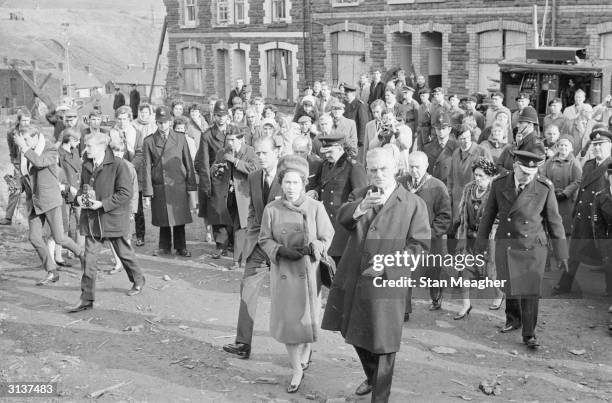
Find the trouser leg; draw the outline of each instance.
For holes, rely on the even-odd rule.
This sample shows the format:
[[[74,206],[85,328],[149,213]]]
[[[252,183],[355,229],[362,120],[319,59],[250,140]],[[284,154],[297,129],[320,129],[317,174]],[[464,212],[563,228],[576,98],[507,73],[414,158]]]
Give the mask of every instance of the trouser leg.
[[[18,205],[22,192],[19,192],[9,195],[8,201],[5,214],[5,219],[12,220],[15,211]],[[13,175],[19,184],[21,175],[19,170],[15,169]]]
[[[137,239],[141,239],[144,240],[145,236],[145,220],[143,204],[143,199],[142,192],[139,192],[138,208],[135,217],[135,227],[136,235]]]
[[[159,249],[161,249],[170,250],[172,245],[172,228],[170,227],[160,227],[159,230]]]
[[[373,386],[371,401],[373,403],[384,403],[388,402],[391,390],[395,359],[395,353],[390,353],[388,354],[373,354],[377,359],[376,371],[375,372]]]
[[[241,297],[238,320],[236,342],[238,343],[251,344],[259,294],[264,280],[269,272],[269,262],[266,255],[260,247],[256,246],[252,253],[246,261],[243,279],[242,279],[240,293]]]
[[[222,225],[212,225],[213,231],[213,235],[216,245],[217,249],[226,249],[229,247],[230,239],[230,232],[227,227],[228,226]]]
[[[62,215],[61,206],[59,206],[46,212],[45,215],[50,228],[51,234],[56,243],[56,244],[60,245],[74,253],[76,256],[80,256],[84,252],[81,246],[77,245],[75,241],[68,237],[64,232],[62,220]]]
[[[520,298],[514,297],[507,297],[505,310],[506,316],[506,325],[511,325],[515,327],[519,327],[522,323]]]
[[[50,255],[48,246],[43,237],[43,228],[46,218],[44,214],[38,215],[32,210],[28,218],[29,230],[28,236],[29,240],[39,256],[41,260],[43,268],[48,272],[52,272],[56,270],[55,262],[53,261],[53,257]]]
[[[573,281],[578,270],[580,262],[571,259],[568,263],[568,272],[563,272],[558,285],[561,290],[566,291],[571,291]]]
[[[185,226],[183,225],[173,226],[172,228],[174,243],[174,248],[177,250],[181,250],[186,249]]]
[[[81,301],[95,301],[95,290],[97,274],[96,265],[97,261],[97,257],[104,244],[104,240],[97,240],[87,235],[85,242],[85,261],[83,275],[81,281]]]
[[[141,285],[144,281],[144,276],[142,271],[137,263],[134,251],[127,237],[119,237],[115,238],[111,238],[110,241],[131,283],[135,285]]]
[[[520,299],[520,305],[522,321],[522,336],[525,338],[535,336],[535,329],[537,322],[539,303],[539,297],[525,297]]]
[[[374,354],[369,351],[357,346],[354,347],[361,363],[369,385],[374,385],[376,369],[377,369],[377,358]]]

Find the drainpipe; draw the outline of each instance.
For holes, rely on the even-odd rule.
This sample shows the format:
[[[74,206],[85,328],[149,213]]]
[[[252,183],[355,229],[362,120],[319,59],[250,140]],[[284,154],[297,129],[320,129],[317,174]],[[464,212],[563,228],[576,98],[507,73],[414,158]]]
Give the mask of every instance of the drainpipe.
[[[533,25],[533,44],[534,48],[538,48],[539,46],[538,22],[537,10],[537,6],[535,3],[533,6],[532,27]]]
[[[556,46],[556,26],[557,20],[556,22],[557,14],[557,0],[552,0],[551,11],[551,44],[552,46]]]

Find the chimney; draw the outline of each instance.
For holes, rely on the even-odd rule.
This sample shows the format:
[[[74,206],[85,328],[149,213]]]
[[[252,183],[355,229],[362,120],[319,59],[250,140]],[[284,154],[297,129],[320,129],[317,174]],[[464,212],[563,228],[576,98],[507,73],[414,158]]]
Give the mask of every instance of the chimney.
[[[84,66],[86,73],[91,74],[90,69],[90,65],[86,65]]]

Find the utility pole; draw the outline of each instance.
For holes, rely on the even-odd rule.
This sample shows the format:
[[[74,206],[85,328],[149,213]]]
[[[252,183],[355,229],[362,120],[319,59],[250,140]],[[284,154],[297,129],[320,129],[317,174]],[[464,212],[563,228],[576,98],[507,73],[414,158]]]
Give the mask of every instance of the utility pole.
[[[69,23],[63,23],[60,25],[64,28],[65,44],[66,42],[65,48],[66,70],[66,83],[67,95],[72,99],[71,81],[70,70],[70,63],[69,48],[70,44],[69,37],[68,33]]]

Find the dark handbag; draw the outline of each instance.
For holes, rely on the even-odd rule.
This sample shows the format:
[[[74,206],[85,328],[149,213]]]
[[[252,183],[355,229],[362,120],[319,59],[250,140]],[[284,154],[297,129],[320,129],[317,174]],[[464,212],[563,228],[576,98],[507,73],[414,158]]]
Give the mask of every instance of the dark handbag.
[[[320,277],[322,285],[328,288],[331,288],[336,269],[336,265],[334,260],[326,253],[321,257],[319,264]]]

